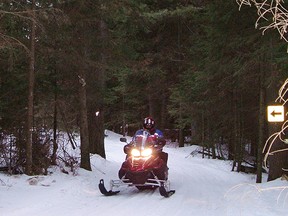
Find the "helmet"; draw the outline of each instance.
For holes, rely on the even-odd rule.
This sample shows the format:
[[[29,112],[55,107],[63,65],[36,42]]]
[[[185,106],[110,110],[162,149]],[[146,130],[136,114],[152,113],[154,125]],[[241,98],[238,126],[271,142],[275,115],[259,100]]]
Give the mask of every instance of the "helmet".
[[[155,123],[154,119],[150,117],[146,117],[143,122],[143,127],[148,130],[151,130],[153,127],[154,129]]]

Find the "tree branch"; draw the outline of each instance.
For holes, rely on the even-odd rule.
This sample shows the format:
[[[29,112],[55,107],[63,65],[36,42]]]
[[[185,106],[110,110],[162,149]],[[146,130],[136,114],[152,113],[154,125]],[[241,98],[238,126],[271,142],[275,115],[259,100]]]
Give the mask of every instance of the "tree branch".
[[[250,6],[254,5],[257,9],[257,13],[259,17],[256,21],[255,25],[256,29],[263,18],[266,22],[267,21],[271,23],[259,28],[262,30],[262,34],[264,34],[266,30],[271,29],[277,29],[280,35],[280,38],[286,40],[284,41],[288,42],[287,34],[288,18],[288,10],[283,6],[284,2],[283,0],[261,0],[263,1],[257,0],[236,0],[236,1],[239,6],[239,10],[241,9],[242,5],[246,5]]]

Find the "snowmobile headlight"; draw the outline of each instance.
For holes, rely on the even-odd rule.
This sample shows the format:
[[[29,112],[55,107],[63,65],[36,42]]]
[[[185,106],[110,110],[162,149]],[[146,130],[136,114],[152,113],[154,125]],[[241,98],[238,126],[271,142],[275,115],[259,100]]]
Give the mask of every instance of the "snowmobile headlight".
[[[139,157],[140,155],[140,151],[136,149],[132,149],[131,154],[131,155],[135,157]]]
[[[143,150],[142,149],[141,156],[146,157],[147,157],[151,156],[152,152],[152,149],[151,148],[147,148]]]

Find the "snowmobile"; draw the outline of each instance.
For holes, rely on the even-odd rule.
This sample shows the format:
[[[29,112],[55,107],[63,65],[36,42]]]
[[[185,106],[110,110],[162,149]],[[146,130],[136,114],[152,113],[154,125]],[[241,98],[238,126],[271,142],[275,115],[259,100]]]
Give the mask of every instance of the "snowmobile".
[[[119,179],[110,181],[110,190],[108,191],[105,187],[103,178],[100,181],[99,186],[100,192],[106,196],[109,196],[117,194],[121,191],[117,190],[117,191],[112,190],[121,186],[134,186],[141,190],[150,189],[154,189],[158,188],[161,195],[165,197],[169,197],[176,192],[174,190],[170,190],[170,183],[168,179],[168,168],[165,160],[161,158],[161,154],[163,146],[161,145],[157,145],[157,143],[154,135],[150,135],[147,131],[141,135],[136,135],[128,145],[126,137],[119,138],[121,142],[127,142],[124,148],[124,152],[127,154],[126,159],[123,163],[118,173]]]

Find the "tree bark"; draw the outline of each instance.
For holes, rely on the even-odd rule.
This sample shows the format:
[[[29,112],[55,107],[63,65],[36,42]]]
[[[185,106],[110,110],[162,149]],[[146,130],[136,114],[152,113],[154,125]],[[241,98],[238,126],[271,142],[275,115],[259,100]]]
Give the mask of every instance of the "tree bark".
[[[56,155],[58,147],[57,140],[57,129],[58,125],[57,118],[58,114],[57,105],[58,98],[57,85],[57,81],[55,77],[54,89],[55,87],[54,98],[54,111],[53,128],[53,150],[51,158],[51,164],[55,165],[57,164],[56,159],[57,159],[57,155]]]
[[[94,92],[94,98],[93,96],[93,90],[90,85],[89,91],[90,99],[88,107],[89,107],[89,115],[88,113],[89,119],[89,130],[90,152],[92,153],[99,154],[101,157],[106,158],[105,150],[104,145],[104,102],[105,76],[105,71],[106,59],[107,57],[105,51],[104,53],[105,47],[105,41],[107,41],[107,36],[108,32],[106,23],[101,19],[99,28],[100,30],[100,37],[102,42],[104,43],[103,48],[100,52],[101,57],[100,59],[102,67],[101,67],[94,73],[95,75],[91,74],[91,80],[96,80],[98,88],[97,92]],[[96,100],[95,98],[96,94]]]
[[[269,159],[269,170],[268,179],[266,180],[270,181],[274,180],[282,176],[284,173],[287,174],[287,171],[282,170],[284,169],[287,170],[288,168],[288,159],[287,161],[288,156],[288,152],[286,151],[282,151],[269,156],[268,161]],[[279,140],[273,143],[273,145],[270,151],[275,151],[287,148],[287,144],[285,144]]]
[[[257,156],[257,172],[256,183],[261,183],[262,181],[262,170],[263,156],[262,152],[265,140],[264,136],[265,134],[265,106],[266,108],[265,101],[265,75],[264,70],[262,71],[260,67],[260,73],[259,78],[260,88],[259,107],[259,132],[258,137],[259,137],[258,141]]]
[[[32,152],[33,138],[32,140],[33,130],[33,118],[34,114],[33,111],[34,105],[33,107],[34,101],[34,93],[35,71],[35,41],[36,31],[35,10],[35,0],[32,0],[32,10],[31,14],[32,20],[31,26],[30,43],[31,43],[30,48],[30,60],[29,64],[28,85],[28,106],[27,127],[27,133],[26,154],[26,162],[25,173],[28,175],[32,175],[32,165],[33,163]]]
[[[79,79],[80,84],[79,89],[79,94],[80,114],[80,130],[81,150],[81,158],[80,167],[87,170],[91,171],[90,157],[89,144],[88,122],[87,118],[87,114],[86,95],[86,89],[85,72],[81,71]]]

